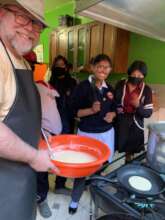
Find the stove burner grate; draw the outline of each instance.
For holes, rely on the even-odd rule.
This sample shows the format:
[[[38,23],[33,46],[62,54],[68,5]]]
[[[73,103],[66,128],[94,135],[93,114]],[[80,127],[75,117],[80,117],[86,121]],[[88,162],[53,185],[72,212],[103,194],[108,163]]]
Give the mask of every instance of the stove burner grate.
[[[134,207],[140,210],[141,209],[153,209],[154,208],[154,204],[146,203],[139,202],[135,202],[134,205]]]

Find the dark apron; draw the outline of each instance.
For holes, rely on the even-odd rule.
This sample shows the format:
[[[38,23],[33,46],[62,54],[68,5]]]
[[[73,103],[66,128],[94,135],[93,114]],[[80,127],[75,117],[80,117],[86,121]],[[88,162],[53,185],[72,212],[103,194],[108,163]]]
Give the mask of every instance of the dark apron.
[[[36,174],[34,170],[30,168],[28,164],[23,163],[19,162],[15,162],[0,158],[0,220],[35,220],[36,216]],[[10,57],[9,58],[12,64],[16,82],[16,88],[17,88],[15,100],[8,114],[5,118],[3,122],[5,124],[16,134],[27,143],[31,145],[36,148],[38,144],[40,135],[41,123],[41,116],[40,99],[36,88],[33,82],[32,74],[32,70],[15,69]],[[6,51],[8,55],[9,56],[8,52]]]

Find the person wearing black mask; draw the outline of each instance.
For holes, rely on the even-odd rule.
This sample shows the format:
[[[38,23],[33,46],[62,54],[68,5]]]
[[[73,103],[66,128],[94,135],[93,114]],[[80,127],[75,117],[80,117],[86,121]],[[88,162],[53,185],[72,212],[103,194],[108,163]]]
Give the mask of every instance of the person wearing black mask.
[[[69,71],[69,65],[65,57],[59,55],[54,59],[51,70],[52,74],[49,81],[50,85],[54,87],[56,89],[60,96],[56,99],[58,110],[60,114],[62,122],[62,134],[73,134],[74,132],[74,116],[73,116],[70,104],[71,104],[71,96],[75,87],[76,87],[77,83],[75,79],[70,76]],[[65,187],[66,178],[57,176],[56,181],[56,187],[55,192],[59,194],[68,194],[68,192]]]
[[[153,109],[152,96],[152,92],[149,86],[145,84],[144,79],[147,74],[147,68],[146,64],[142,61],[134,61],[128,69],[128,79],[119,81],[116,86],[115,93],[115,98],[117,103],[117,107],[116,130],[116,149],[120,152],[126,152],[126,163],[130,160],[133,154],[144,150],[144,118],[147,118],[151,116]]]
[[[50,79],[49,82],[52,86],[56,88],[56,89],[59,93],[61,98],[65,102],[67,103],[63,103],[63,107],[66,104],[68,105],[68,101],[74,89],[77,84],[76,80],[73,78],[71,76],[69,72],[69,64],[66,59],[66,58],[60,55],[59,55],[54,59],[51,70],[52,74]],[[63,133],[72,133],[73,131],[73,130],[69,125],[69,128],[65,128],[64,126],[62,134]],[[64,124],[66,124],[65,122]]]

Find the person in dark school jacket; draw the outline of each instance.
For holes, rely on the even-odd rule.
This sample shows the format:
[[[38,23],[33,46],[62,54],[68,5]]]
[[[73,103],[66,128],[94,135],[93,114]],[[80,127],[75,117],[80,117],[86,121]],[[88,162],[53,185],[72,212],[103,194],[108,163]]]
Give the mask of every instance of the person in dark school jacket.
[[[116,128],[116,147],[119,152],[126,152],[126,162],[131,159],[132,154],[137,153],[144,150],[144,118],[147,118],[151,116],[153,109],[152,96],[152,92],[149,86],[145,84],[144,79],[147,74],[147,65],[142,61],[134,61],[128,69],[128,79],[122,80],[117,84],[115,92],[115,96],[117,104],[117,109],[118,115],[117,113]]]
[[[57,106],[61,117],[62,123],[62,134],[73,134],[74,130],[74,118],[71,109],[70,105],[71,101],[70,98],[74,89],[77,84],[76,80],[70,75],[69,70],[68,62],[65,57],[59,55],[54,59],[51,70],[53,72],[49,81],[50,85],[52,86],[56,89],[60,96],[56,98]],[[55,192],[59,194],[67,194],[70,192],[65,188],[66,178],[58,176],[56,179],[56,183]]]
[[[94,138],[101,141],[106,144],[110,148],[111,154],[109,160],[110,163],[113,157],[114,149],[114,129],[112,124],[113,120],[116,115],[116,107],[113,94],[113,90],[112,86],[105,82],[111,71],[112,67],[111,59],[107,55],[103,54],[99,54],[94,58],[92,70],[93,70],[93,75],[90,75],[88,79],[84,81],[80,82],[80,83],[75,90],[72,97],[72,106],[74,113],[76,117],[80,118],[78,125],[78,135],[86,136]],[[77,210],[79,200],[83,192],[85,184],[85,178],[78,178],[80,179],[75,179],[72,194],[72,200],[69,207],[69,213],[74,214]]]
[[[63,125],[63,128],[62,133],[65,134],[73,133],[74,131],[74,122],[73,117],[71,113],[70,106],[70,98],[73,91],[77,84],[76,80],[73,78],[69,72],[69,66],[68,62],[65,57],[64,57],[60,55],[54,59],[51,70],[52,74],[50,79],[49,82],[58,92],[60,95],[59,99],[57,99],[57,103],[61,117]]]

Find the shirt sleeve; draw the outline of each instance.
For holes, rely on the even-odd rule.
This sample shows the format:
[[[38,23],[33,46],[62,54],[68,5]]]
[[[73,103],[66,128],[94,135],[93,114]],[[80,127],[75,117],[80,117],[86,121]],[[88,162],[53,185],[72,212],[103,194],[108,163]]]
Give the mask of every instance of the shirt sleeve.
[[[150,88],[148,87],[146,87],[145,96],[144,96],[141,98],[145,100],[142,100],[142,101],[140,105],[136,110],[136,114],[144,118],[148,118],[152,115],[153,109],[152,94],[152,92]]]
[[[120,107],[121,108],[122,107],[121,104],[121,99],[123,94],[123,90],[124,82],[126,81],[123,80],[118,82],[117,83],[115,87],[115,97],[116,105]]]
[[[83,84],[80,83],[77,87],[76,85],[76,88],[75,88],[71,97],[71,106],[72,112],[75,117],[77,117],[77,113],[80,109],[84,109],[84,103],[86,91],[85,93]]]
[[[110,85],[109,86],[109,92],[111,92],[113,96],[111,103],[111,112],[116,112],[117,110],[117,104],[115,98],[115,92],[114,88]]]

